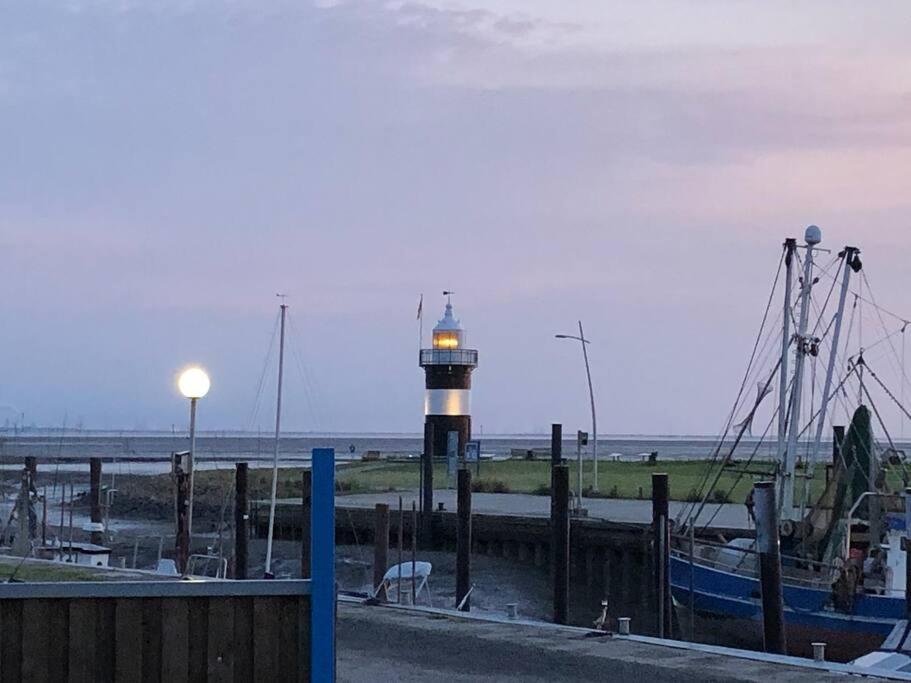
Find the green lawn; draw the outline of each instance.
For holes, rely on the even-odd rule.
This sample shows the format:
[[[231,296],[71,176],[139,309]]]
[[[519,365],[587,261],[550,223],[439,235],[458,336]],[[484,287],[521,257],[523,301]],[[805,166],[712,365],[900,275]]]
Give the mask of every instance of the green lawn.
[[[592,462],[584,462],[583,494],[622,498],[651,498],[651,473],[668,473],[672,500],[686,500],[699,491],[710,464],[702,460],[673,460],[650,464],[646,462],[599,462],[599,493],[593,494]],[[420,483],[420,462],[367,462],[341,463],[336,474],[340,494],[406,490],[416,490]],[[549,495],[550,465],[548,461],[507,460],[481,462],[480,477],[473,471],[473,488],[477,491]],[[121,495],[115,501],[115,509],[131,501],[142,503],[133,510],[119,509],[120,513],[154,514],[148,504],[154,502],[164,517],[173,513],[173,483],[168,475],[152,476],[127,476],[118,480]],[[229,510],[233,500],[233,470],[201,471],[196,474],[196,504],[201,514],[218,516],[222,510]],[[716,501],[743,502],[754,482],[767,477],[760,474],[771,470],[771,463],[755,463],[750,467],[751,473],[740,476],[739,471],[744,466],[736,464],[722,472],[714,489],[722,495]],[[279,477],[278,498],[295,498],[301,496],[301,469],[281,469]],[[249,494],[251,499],[263,499],[269,497],[272,471],[268,468],[250,469]],[[822,493],[825,483],[825,468],[818,467],[810,489],[810,496],[813,501]],[[445,464],[434,466],[434,488],[447,487]],[[901,490],[902,486],[897,471],[889,471],[888,479],[891,490]],[[576,464],[570,461],[570,486],[574,491],[578,482]],[[719,471],[717,466],[709,472],[711,483]],[[802,494],[804,480],[800,478],[797,495]]]
[[[651,494],[651,474],[658,472],[668,473],[671,497],[677,500],[684,500],[700,487],[709,465],[704,461],[668,461],[654,464],[622,462],[599,462],[599,494],[603,496],[626,498],[649,498]],[[506,491],[515,493],[548,494],[551,465],[546,461],[507,460],[481,463],[480,476],[473,472],[475,489],[486,491]],[[358,463],[341,468],[337,477],[341,487],[352,492],[401,490],[416,489],[420,483],[419,463]],[[744,501],[754,479],[746,475],[735,485],[737,474],[732,471],[724,471],[716,488],[727,491],[734,487],[730,495],[731,502]],[[593,485],[592,463],[586,462],[583,466],[583,491],[591,496]],[[434,488],[446,488],[446,466],[439,464],[434,467]],[[570,462],[570,487],[576,489],[578,480],[577,466]],[[769,465],[754,465],[752,469],[764,471]],[[822,491],[822,481],[813,489]],[[710,473],[714,477],[717,468]]]

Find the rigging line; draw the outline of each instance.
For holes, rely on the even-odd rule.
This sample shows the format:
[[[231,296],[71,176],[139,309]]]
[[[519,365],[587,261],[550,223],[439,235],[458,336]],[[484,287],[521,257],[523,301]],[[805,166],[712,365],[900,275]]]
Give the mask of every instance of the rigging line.
[[[724,470],[724,465],[731,459],[745,432],[761,403],[761,401],[779,370],[781,365],[780,358],[778,363],[766,382],[746,420],[742,424],[734,441],[727,455],[721,463],[713,482],[704,496],[701,502],[698,510],[693,517],[698,518],[707,503],[709,492],[715,488]],[[695,502],[692,508],[695,509]]]
[[[710,461],[714,463],[719,455],[732,424],[749,378],[757,352],[769,314],[784,264],[787,251],[787,247],[783,246],[782,251],[767,303],[746,370],[732,408]],[[710,467],[706,472],[700,484],[700,489],[703,490],[709,478]],[[780,358],[778,365],[780,367]]]
[[[827,309],[833,293],[838,282],[838,275],[841,271],[844,264],[844,259],[839,259],[839,267],[835,277],[832,278],[832,283],[824,301],[819,311],[819,316],[813,329],[811,335],[815,336],[817,330],[821,321],[824,316]],[[826,331],[828,331],[828,326]]]
[[[863,384],[862,388],[868,399],[888,441],[891,449],[894,453],[897,450],[889,432],[869,391]]]
[[[258,416],[261,405],[266,374],[268,370],[273,352],[276,337],[279,325],[280,313],[276,316],[267,352],[264,361],[257,387],[253,405],[248,422],[248,429],[252,429],[253,424]]]
[[[865,271],[861,271],[863,280],[866,285],[868,294],[873,302],[872,304],[877,313],[881,325],[885,332],[887,329],[879,308],[876,304],[874,295]],[[898,355],[894,345],[891,343],[890,335],[885,338],[889,340],[889,345],[893,354],[897,359]],[[902,389],[904,389],[904,384],[909,381],[904,371],[904,366],[900,367],[903,382]],[[903,333],[909,322],[903,321],[901,332]]]
[[[732,485],[727,491],[724,497],[729,500],[731,495],[736,487],[744,477],[749,467],[752,463],[773,424],[777,416],[773,412],[758,442]],[[717,509],[713,512],[708,521],[703,526],[703,532],[709,527],[722,509],[722,505],[718,505]]]
[[[861,299],[866,303],[902,323],[911,323],[911,319],[907,317],[899,315],[869,299],[863,297],[862,289],[859,285],[857,289],[849,288],[849,292],[857,298]],[[828,277],[833,277],[827,273],[823,273]]]
[[[303,357],[303,353],[299,347],[299,342],[290,344],[290,346],[294,360],[302,379],[306,398],[314,427],[318,424],[323,422],[317,416],[314,398],[315,391],[309,374],[306,368]],[[292,338],[295,340],[300,340],[305,338],[298,332],[297,326],[289,314],[288,320]]]
[[[896,399],[894,395],[886,386],[873,370],[867,365],[867,370],[870,375],[880,386],[887,395],[897,406],[902,413],[911,420],[911,415],[900,402]],[[864,363],[866,365],[865,360]]]

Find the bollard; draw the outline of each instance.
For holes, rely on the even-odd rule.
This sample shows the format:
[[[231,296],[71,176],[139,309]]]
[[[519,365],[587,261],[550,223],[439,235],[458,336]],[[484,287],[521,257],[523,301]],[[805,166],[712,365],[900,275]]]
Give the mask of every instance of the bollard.
[[[456,605],[460,606],[461,611],[470,612],[469,594],[471,589],[470,580],[471,521],[471,471],[464,466],[457,472],[457,479],[458,487],[457,491],[456,576]]]
[[[630,625],[631,619],[628,617],[619,617],[618,620],[618,634],[622,636],[630,636]]]
[[[783,615],[783,600],[778,523],[774,482],[759,482],[754,485],[754,508],[756,520],[756,543],[759,554],[761,594],[762,603],[764,648],[767,653],[786,654],[786,640]]]
[[[506,607],[507,617],[510,619],[517,619],[517,603],[507,603]]]
[[[825,662],[825,656],[826,642],[813,642],[812,644],[814,661],[819,662]]]
[[[569,469],[566,465],[562,464],[552,468],[552,479],[553,483],[551,513],[551,548],[553,591],[553,619],[555,623],[565,625],[568,621],[569,579],[570,559]]]

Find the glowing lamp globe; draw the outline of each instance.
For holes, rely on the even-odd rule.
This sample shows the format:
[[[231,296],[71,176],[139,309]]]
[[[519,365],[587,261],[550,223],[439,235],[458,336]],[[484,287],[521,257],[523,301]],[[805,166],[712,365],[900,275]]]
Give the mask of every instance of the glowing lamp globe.
[[[196,399],[204,397],[208,392],[210,388],[210,380],[207,374],[202,368],[196,367],[190,367],[183,371],[180,376],[178,382],[178,386],[181,393],[184,397],[191,399]]]

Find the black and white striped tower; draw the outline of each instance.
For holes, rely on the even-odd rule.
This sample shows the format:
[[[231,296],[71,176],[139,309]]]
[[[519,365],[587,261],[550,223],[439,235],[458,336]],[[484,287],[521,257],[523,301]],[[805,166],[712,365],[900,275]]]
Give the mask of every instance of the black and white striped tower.
[[[425,370],[425,399],[424,404],[425,424],[433,426],[433,439],[431,455],[437,457],[447,456],[450,431],[458,433],[458,456],[463,458],[465,445],[471,439],[471,421],[470,396],[472,371],[478,366],[478,350],[466,348],[466,332],[454,315],[450,297],[447,301],[443,318],[435,326],[432,333],[432,348],[420,349],[419,365]]]

